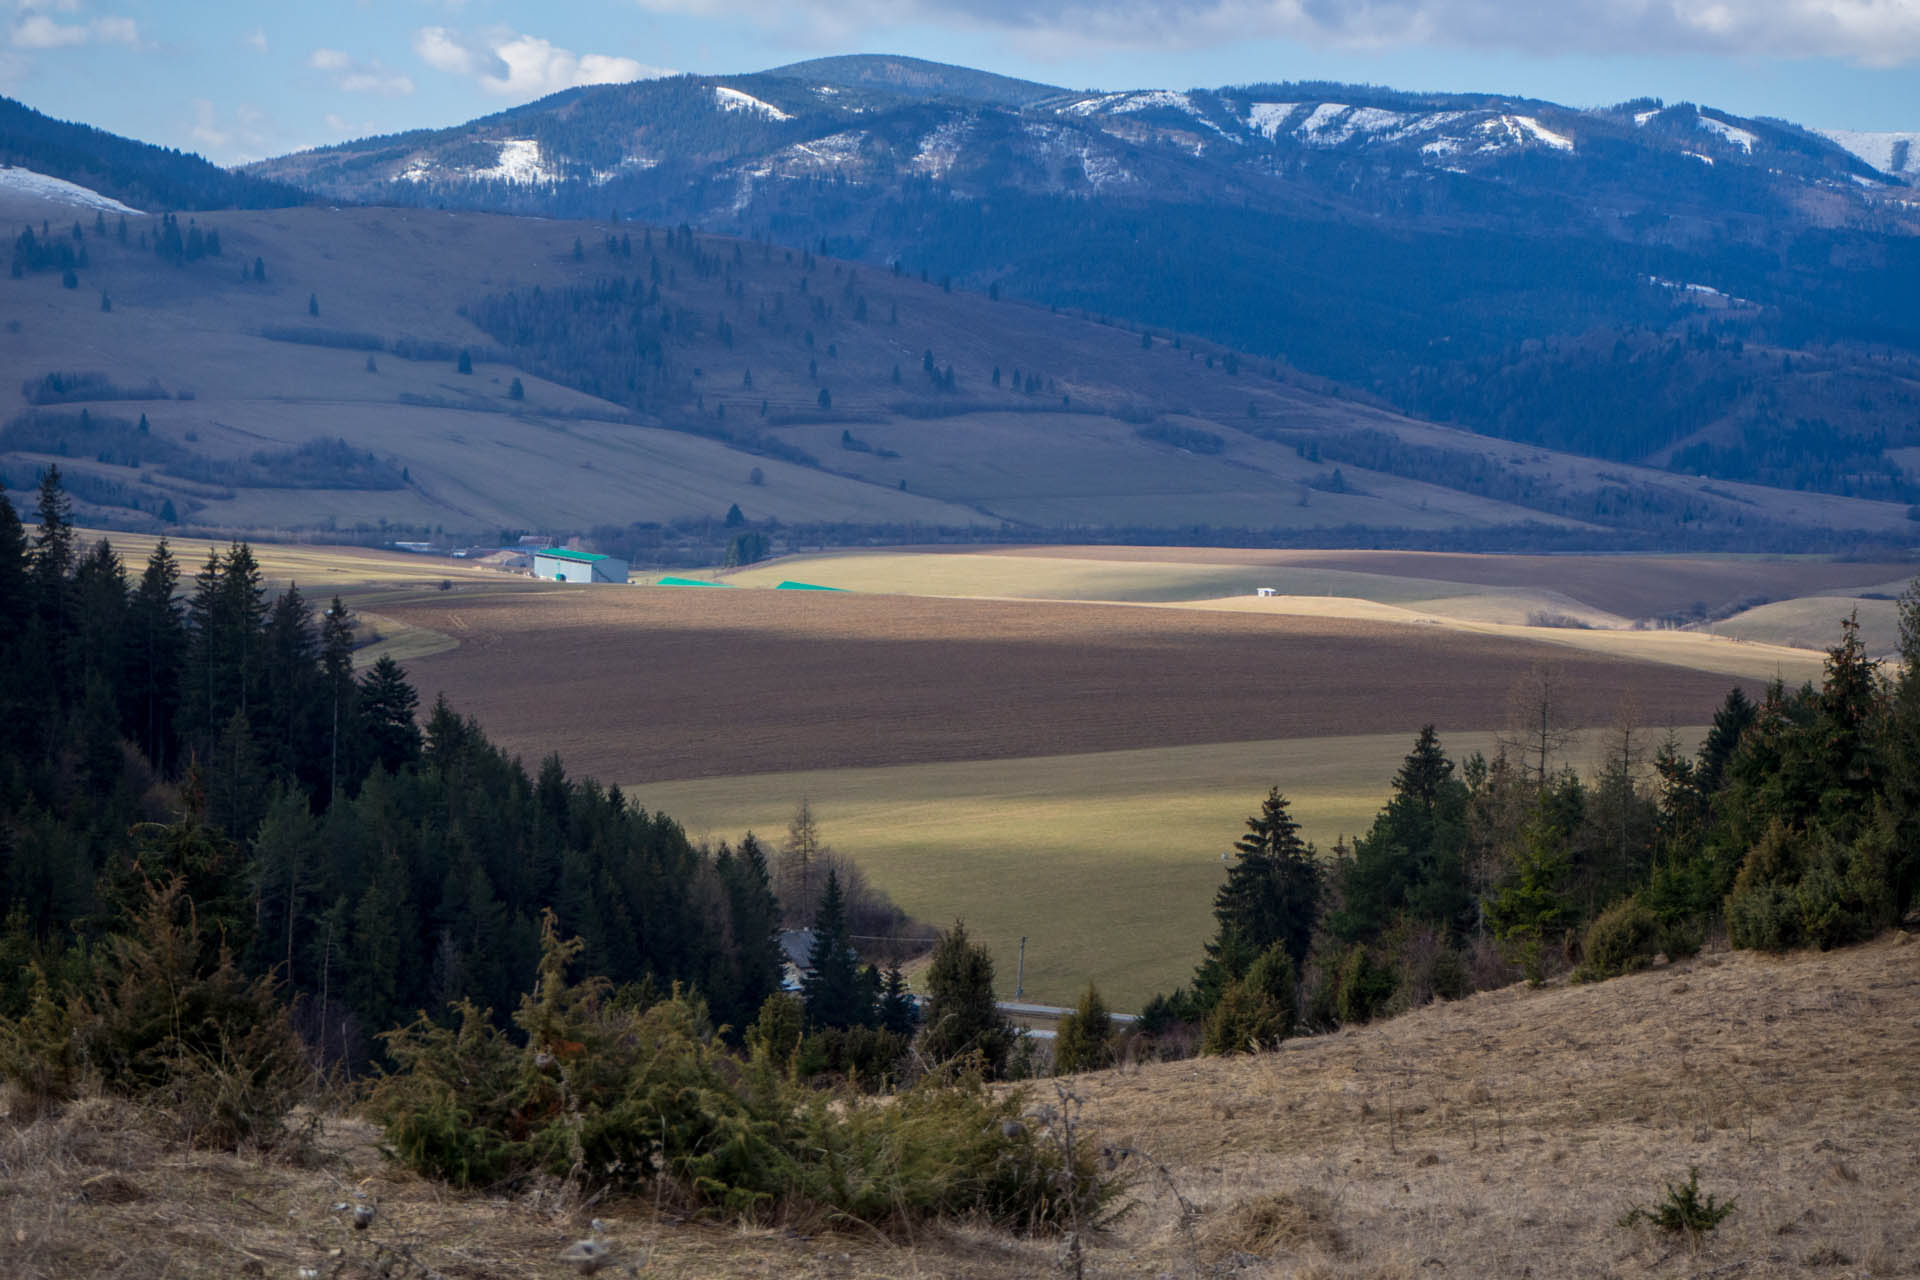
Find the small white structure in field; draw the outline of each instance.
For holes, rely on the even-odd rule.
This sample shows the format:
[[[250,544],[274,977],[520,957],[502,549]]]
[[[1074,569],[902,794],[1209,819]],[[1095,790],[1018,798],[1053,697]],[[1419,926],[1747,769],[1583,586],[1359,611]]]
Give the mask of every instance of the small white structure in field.
[[[1260,587],[1255,590],[1258,597],[1274,597],[1276,594],[1276,589],[1271,587]]]
[[[627,583],[629,566],[626,561],[608,556],[562,549],[549,548],[535,552],[533,558],[533,575],[538,578],[563,582],[590,583]]]

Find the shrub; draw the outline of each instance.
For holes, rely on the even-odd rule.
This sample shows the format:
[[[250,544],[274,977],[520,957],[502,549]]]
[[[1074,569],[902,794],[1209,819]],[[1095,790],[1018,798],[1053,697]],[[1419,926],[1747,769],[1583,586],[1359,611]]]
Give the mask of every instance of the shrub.
[[[1780,951],[1808,945],[1825,949],[1867,939],[1894,921],[1891,864],[1895,841],[1893,820],[1883,807],[1859,837],[1849,843],[1820,828],[1802,836],[1775,821],[1746,855],[1726,904],[1730,938],[1735,947]]]
[[[582,944],[560,939],[547,915],[538,983],[512,1019],[525,1038],[519,1042],[469,1003],[456,1006],[454,1027],[421,1019],[384,1037],[399,1068],[377,1084],[369,1103],[396,1158],[417,1171],[462,1186],[512,1185],[541,1174],[573,1180],[591,1191],[654,1188],[695,1209],[764,1220],[788,1209],[818,1208],[844,1219],[882,1226],[923,1217],[976,1215],[1000,1226],[1028,1230],[1094,1220],[1118,1187],[1100,1177],[1090,1155],[1040,1135],[1020,1120],[1025,1095],[989,1092],[975,1073],[928,1080],[880,1105],[842,1091],[803,1090],[773,1062],[792,1010],[770,999],[750,1035],[757,1052],[744,1064],[715,1044],[703,1005],[681,991],[643,1011],[618,999],[602,979],[569,984],[565,975]],[[870,1030],[873,1043],[897,1036]]]
[[[1089,983],[1074,1011],[1062,1019],[1056,1034],[1053,1068],[1057,1075],[1105,1067],[1112,1062],[1112,1019],[1095,986]]]
[[[1382,1010],[1395,991],[1396,977],[1392,969],[1383,963],[1366,946],[1355,946],[1349,951],[1339,967],[1335,993],[1335,1011],[1341,1024],[1354,1025],[1370,1021]]]
[[[1461,999],[1471,993],[1473,988],[1466,960],[1458,950],[1448,947],[1441,950],[1435,955],[1430,972],[1430,981],[1433,995],[1439,999],[1448,1001]]]
[[[1630,897],[1617,902],[1600,913],[1587,928],[1583,944],[1585,959],[1576,976],[1583,981],[1602,980],[1646,967],[1657,949],[1662,930],[1653,912],[1636,898]]]
[[[1206,1025],[1202,1051],[1209,1054],[1229,1054],[1270,1048],[1294,1033],[1298,1009],[1294,967],[1283,943],[1276,943],[1260,955],[1244,977],[1227,986]]]
[[[1723,1203],[1710,1194],[1701,1196],[1698,1183],[1699,1166],[1690,1166],[1687,1182],[1680,1184],[1667,1183],[1665,1199],[1652,1209],[1635,1205],[1619,1221],[1620,1226],[1630,1226],[1642,1220],[1669,1232],[1684,1232],[1695,1238],[1713,1230],[1735,1210],[1736,1202],[1731,1199]]]
[[[55,983],[37,970],[26,1016],[0,1027],[0,1071],[32,1110],[70,1100],[90,1078],[109,1092],[163,1109],[195,1144],[226,1148],[273,1145],[285,1135],[284,1118],[312,1081],[303,1048],[269,978],[245,978],[212,926],[202,921],[180,878],[144,885],[127,933],[109,936],[83,978]]]

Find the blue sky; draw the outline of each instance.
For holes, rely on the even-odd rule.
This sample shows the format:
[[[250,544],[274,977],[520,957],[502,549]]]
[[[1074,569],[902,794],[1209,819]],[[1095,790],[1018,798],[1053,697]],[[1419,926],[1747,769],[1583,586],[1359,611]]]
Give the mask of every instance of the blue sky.
[[[1652,95],[1831,128],[1920,131],[1920,0],[1047,0],[251,0],[0,0],[12,25],[0,53],[0,91],[52,114],[232,163],[376,132],[452,124],[577,84],[683,71],[740,72],[835,52],[898,52],[1081,88],[1192,87],[1291,79],[1335,79],[1410,88],[1504,92],[1587,106]]]

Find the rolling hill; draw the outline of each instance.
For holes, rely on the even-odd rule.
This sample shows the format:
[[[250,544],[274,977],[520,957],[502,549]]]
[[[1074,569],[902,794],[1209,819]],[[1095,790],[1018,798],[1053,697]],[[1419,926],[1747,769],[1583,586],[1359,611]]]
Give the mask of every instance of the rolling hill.
[[[589,534],[641,556],[712,541],[728,508],[820,541],[974,537],[1483,545],[1793,548],[1903,542],[1911,527],[1902,504],[1737,484],[1587,458],[1419,422],[1283,363],[1175,333],[1140,329],[753,241],[631,223],[567,223],[469,212],[315,207],[155,218],[104,212],[57,192],[13,195],[42,212],[19,275],[0,289],[0,322],[10,334],[0,374],[22,397],[0,429],[0,466],[19,506],[41,468],[60,463],[85,517],[105,524],[378,539],[409,530],[477,539],[516,529]]]

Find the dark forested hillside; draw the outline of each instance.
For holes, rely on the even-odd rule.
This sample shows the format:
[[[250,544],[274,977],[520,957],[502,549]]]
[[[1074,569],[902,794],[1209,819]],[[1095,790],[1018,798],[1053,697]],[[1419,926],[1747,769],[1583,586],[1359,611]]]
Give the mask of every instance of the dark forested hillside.
[[[673,820],[629,805],[617,790],[568,777],[556,756],[531,775],[444,702],[422,711],[402,669],[388,657],[355,671],[356,621],[338,600],[321,612],[294,587],[270,600],[244,543],[196,568],[176,563],[163,541],[143,569],[129,572],[105,542],[86,547],[76,539],[56,471],[49,471],[32,534],[0,499],[0,779],[0,946],[6,961],[0,1014],[20,1015],[40,974],[77,978],[90,948],[125,921],[147,886],[176,880],[249,974],[275,974],[303,1032],[326,1061],[354,1066],[375,1052],[374,1034],[461,998],[501,1011],[511,1008],[539,957],[542,911],[552,907],[592,972],[662,994],[676,981],[697,988],[719,1022],[743,1028],[780,984],[777,906],[766,857],[757,845],[696,849]]]
[[[191,154],[134,141],[89,126],[52,119],[12,99],[0,98],[0,163],[24,168],[81,185],[146,211],[284,207],[304,203],[309,197],[296,187],[265,178],[229,171]]]

